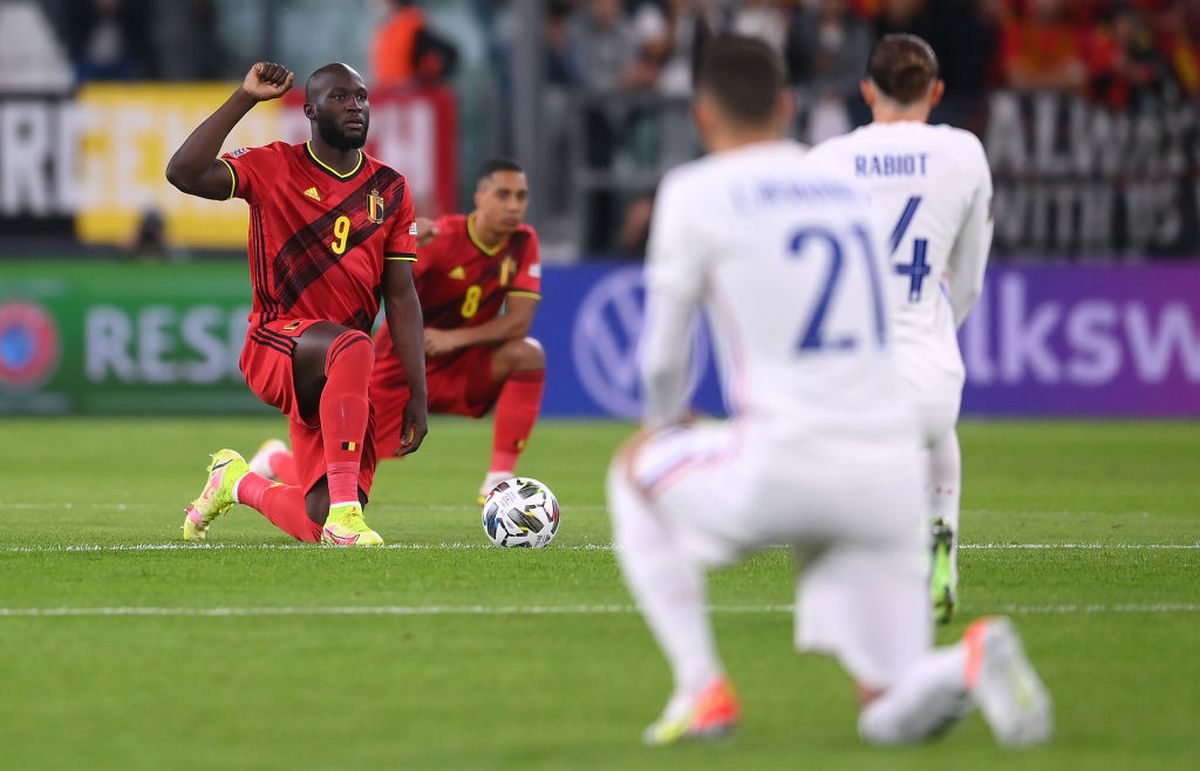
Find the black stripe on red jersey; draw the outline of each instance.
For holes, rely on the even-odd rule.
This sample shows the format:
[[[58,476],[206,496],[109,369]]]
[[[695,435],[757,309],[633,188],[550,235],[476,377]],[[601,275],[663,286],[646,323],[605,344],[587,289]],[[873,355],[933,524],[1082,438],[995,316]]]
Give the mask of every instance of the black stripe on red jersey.
[[[296,345],[295,338],[286,335],[282,333],[260,324],[260,326],[255,328],[255,332],[259,333],[265,337],[268,337],[285,346],[293,351]]]
[[[351,220],[351,230],[343,254],[347,253],[372,236],[382,225],[368,219],[365,205],[358,204],[366,189],[392,187],[389,191],[383,219],[384,223],[402,205],[405,189],[403,178],[393,170],[384,166],[325,213],[296,232],[280,249],[273,259],[275,282],[275,298],[280,309],[290,309],[298,300],[305,289],[340,261],[340,256],[332,253],[325,243],[325,237],[338,216],[348,216]]]
[[[262,316],[266,321],[271,308],[271,299],[267,281],[266,267],[261,216],[261,210],[256,206],[251,206],[250,238],[250,262],[253,288]]]
[[[289,337],[277,331],[271,329],[265,326],[261,326],[254,328],[253,333],[262,339],[270,341],[286,350],[289,354],[295,350],[296,344],[295,338]]]
[[[279,343],[271,338],[264,337],[259,334],[263,328],[256,328],[251,332],[250,339],[258,344],[265,346],[285,355],[292,356],[292,349]]]
[[[359,330],[365,333],[370,334],[374,319],[365,310],[359,309],[349,318],[343,322],[343,326],[353,329]]]

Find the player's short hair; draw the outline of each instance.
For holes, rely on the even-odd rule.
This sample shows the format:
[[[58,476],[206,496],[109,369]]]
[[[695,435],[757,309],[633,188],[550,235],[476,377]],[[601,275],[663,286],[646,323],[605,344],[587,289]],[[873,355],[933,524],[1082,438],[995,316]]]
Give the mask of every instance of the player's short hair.
[[[488,178],[493,174],[499,171],[504,171],[520,173],[525,173],[524,168],[520,164],[513,160],[506,158],[492,158],[483,162],[480,167],[476,178],[478,183]]]
[[[722,35],[714,39],[705,47],[696,78],[697,90],[706,92],[729,118],[740,123],[760,124],[772,120],[784,85],[784,66],[778,54],[766,43],[758,38],[739,35]]]
[[[356,76],[361,78],[361,76],[355,69],[344,63],[340,62],[331,62],[320,67],[313,71],[309,76],[306,82],[305,91],[306,100],[312,102],[316,86],[326,75],[341,74]]]
[[[867,75],[886,96],[901,104],[910,104],[923,98],[940,73],[937,57],[931,46],[924,39],[912,34],[898,33],[883,36],[875,44],[868,60]]]

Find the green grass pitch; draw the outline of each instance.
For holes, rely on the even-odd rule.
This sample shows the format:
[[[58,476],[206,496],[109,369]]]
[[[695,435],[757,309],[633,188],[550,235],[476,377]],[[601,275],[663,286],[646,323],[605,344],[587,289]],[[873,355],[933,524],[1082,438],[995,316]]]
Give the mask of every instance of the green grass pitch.
[[[249,509],[238,508],[214,525],[210,548],[120,549],[111,547],[176,544],[183,506],[202,484],[206,453],[227,444],[248,451],[283,426],[280,419],[2,419],[0,431],[0,768],[407,769],[934,768],[1193,768],[1200,751],[1200,432],[1194,424],[1086,423],[971,423],[961,427],[965,472],[962,567],[964,612],[939,638],[955,639],[971,616],[1000,610],[1012,614],[1057,701],[1058,735],[1048,747],[1016,754],[997,749],[978,715],[935,744],[899,750],[867,749],[856,739],[850,684],[833,663],[791,650],[791,567],[780,549],[713,576],[710,595],[720,644],[744,703],[744,729],[728,744],[650,750],[639,745],[639,733],[667,698],[668,673],[620,581],[611,550],[609,529],[601,487],[607,459],[630,427],[611,423],[545,422],[538,429],[521,469],[551,484],[564,504],[563,526],[554,545],[539,552],[488,547],[473,497],[490,448],[490,423],[439,420],[419,456],[382,468],[368,519],[396,548],[356,551],[297,546]],[[90,609],[157,608],[156,615],[98,615]]]

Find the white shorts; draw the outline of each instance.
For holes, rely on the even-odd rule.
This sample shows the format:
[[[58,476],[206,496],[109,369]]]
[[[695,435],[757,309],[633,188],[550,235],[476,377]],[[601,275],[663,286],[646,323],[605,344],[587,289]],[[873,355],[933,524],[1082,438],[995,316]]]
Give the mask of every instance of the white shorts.
[[[923,440],[927,446],[937,442],[955,427],[959,416],[964,379],[961,358],[952,361],[941,357],[928,355],[918,349],[899,346],[894,360],[916,408]]]
[[[796,642],[800,648],[836,655],[857,682],[868,687],[885,688],[930,647],[932,635],[926,573],[927,514],[921,451],[913,438],[812,438],[787,442],[758,437],[731,424],[710,424],[670,429],[642,443],[631,460],[631,481],[697,562],[707,568],[731,563],[747,552],[770,545],[789,545],[795,549],[801,569],[797,587]]]

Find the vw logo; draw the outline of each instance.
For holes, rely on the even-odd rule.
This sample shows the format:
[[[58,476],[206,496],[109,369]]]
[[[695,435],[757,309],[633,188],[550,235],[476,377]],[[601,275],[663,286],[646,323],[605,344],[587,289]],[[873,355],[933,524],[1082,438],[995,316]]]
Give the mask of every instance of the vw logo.
[[[640,267],[628,267],[617,270],[607,275],[594,286],[584,299],[577,315],[572,337],[572,351],[575,367],[582,385],[595,402],[614,415],[634,419],[641,417],[642,401],[638,364],[638,346],[645,318],[644,302],[645,294],[643,272]],[[688,390],[693,393],[702,376],[709,354],[708,342],[698,317],[691,329],[691,353]]]
[[[17,301],[0,305],[0,384],[10,388],[31,389],[39,385],[50,377],[57,368],[61,350],[61,343],[59,331],[53,318],[40,306],[29,302]]]

